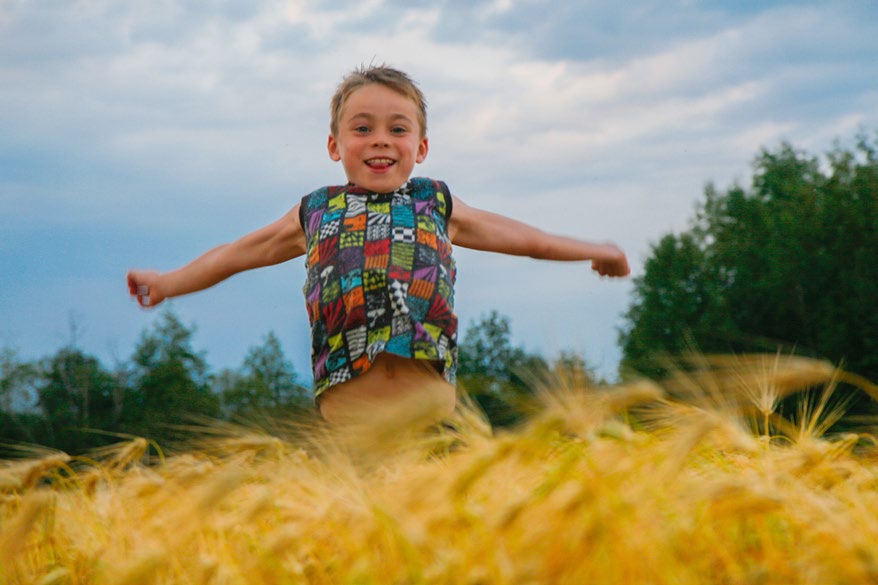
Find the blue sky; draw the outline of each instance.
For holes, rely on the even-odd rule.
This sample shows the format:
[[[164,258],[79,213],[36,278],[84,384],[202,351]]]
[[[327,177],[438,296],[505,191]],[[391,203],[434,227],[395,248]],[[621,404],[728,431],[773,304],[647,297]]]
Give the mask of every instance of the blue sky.
[[[158,0],[153,2],[1,0],[0,15],[0,346],[14,347],[27,359],[49,355],[70,340],[70,319],[79,325],[78,345],[110,365],[128,358],[141,332],[155,320],[157,312],[141,311],[128,298],[123,275],[130,267],[173,269],[211,247],[274,221],[317,186],[345,182],[341,167],[327,158],[328,102],[340,78],[359,63],[386,62],[408,71],[420,83],[429,101],[430,154],[415,174],[443,179],[461,199],[558,233],[619,243],[628,253],[637,275],[652,243],[668,232],[684,229],[708,180],[721,188],[750,179],[750,163],[761,147],[775,148],[785,140],[816,155],[850,141],[858,130],[878,131],[878,5],[873,1],[800,2],[634,1],[623,3],[512,0],[380,1],[233,0],[201,3]],[[618,362],[617,329],[630,299],[631,281],[602,281],[583,264],[550,263],[458,250],[457,310],[463,328],[493,308],[510,317],[516,343],[550,356],[561,350],[579,351],[602,375],[613,377]],[[305,272],[301,261],[239,275],[209,291],[172,301],[183,322],[197,325],[195,345],[215,368],[239,366],[248,349],[274,330],[300,374],[308,374],[309,331],[301,291]]]

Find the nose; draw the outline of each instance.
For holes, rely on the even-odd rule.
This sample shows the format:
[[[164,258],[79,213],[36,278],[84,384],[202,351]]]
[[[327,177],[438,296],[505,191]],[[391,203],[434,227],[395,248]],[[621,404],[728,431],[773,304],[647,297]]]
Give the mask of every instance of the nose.
[[[373,134],[373,145],[383,147],[389,146],[389,139],[386,132],[380,131]]]

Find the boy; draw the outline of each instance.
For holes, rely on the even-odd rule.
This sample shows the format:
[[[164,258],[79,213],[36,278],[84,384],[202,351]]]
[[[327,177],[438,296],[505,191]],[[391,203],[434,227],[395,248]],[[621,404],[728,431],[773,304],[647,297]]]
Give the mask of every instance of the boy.
[[[546,233],[522,222],[467,206],[440,181],[410,177],[415,165],[424,161],[430,148],[426,134],[426,105],[422,93],[406,74],[384,65],[357,69],[344,79],[332,99],[330,133],[327,145],[330,158],[343,166],[349,184],[315,190],[279,220],[236,241],[216,247],[180,269],[163,274],[133,269],[128,275],[129,290],[142,306],[155,306],[167,298],[202,290],[244,270],[276,264],[307,254],[308,278],[304,289],[312,330],[312,357],[317,405],[323,417],[332,424],[369,424],[379,412],[435,422],[454,410],[457,320],[453,312],[454,265],[450,245],[543,259],[572,261],[591,260],[593,269],[602,275],[617,277],[630,273],[625,255],[616,245],[592,243]]]

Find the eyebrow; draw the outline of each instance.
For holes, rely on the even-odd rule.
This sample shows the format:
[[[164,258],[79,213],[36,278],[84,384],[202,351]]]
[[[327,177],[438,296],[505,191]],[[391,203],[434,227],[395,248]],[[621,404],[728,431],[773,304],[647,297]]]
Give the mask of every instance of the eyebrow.
[[[364,112],[353,115],[348,118],[349,121],[353,121],[359,119],[374,120],[376,116],[369,113]],[[391,115],[390,118],[391,121],[403,120],[414,124],[414,120],[404,114],[397,113]]]

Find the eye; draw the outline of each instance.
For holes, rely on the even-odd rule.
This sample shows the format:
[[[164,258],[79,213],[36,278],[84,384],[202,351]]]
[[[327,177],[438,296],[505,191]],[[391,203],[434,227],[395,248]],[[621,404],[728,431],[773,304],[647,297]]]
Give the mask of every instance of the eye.
[[[392,134],[404,134],[407,132],[407,128],[403,126],[396,126],[391,129]]]
[[[354,127],[353,131],[360,134],[364,134],[369,132],[369,127],[365,125],[361,125]]]

